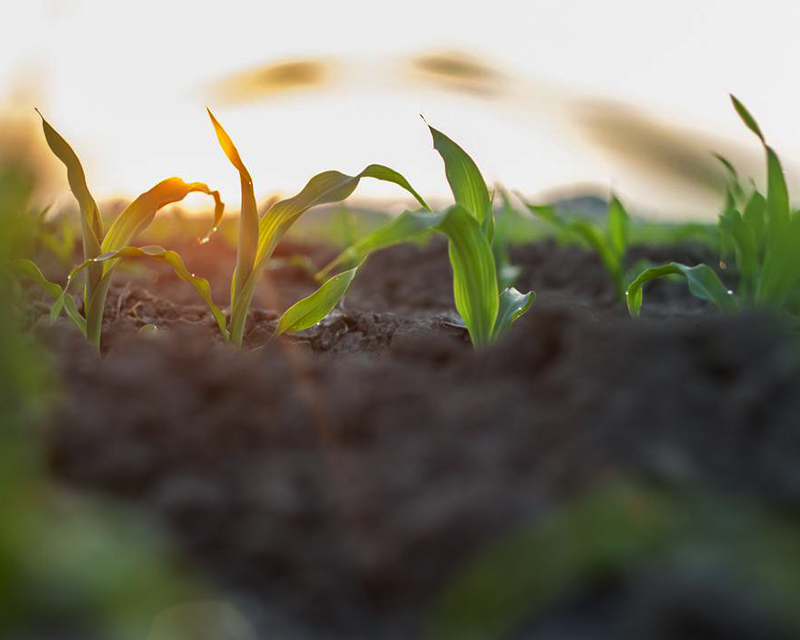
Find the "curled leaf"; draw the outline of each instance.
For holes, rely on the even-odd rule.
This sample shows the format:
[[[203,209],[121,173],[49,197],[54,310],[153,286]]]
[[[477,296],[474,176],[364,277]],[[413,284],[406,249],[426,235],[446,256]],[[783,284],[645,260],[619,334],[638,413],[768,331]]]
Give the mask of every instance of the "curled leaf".
[[[533,304],[535,297],[535,293],[531,291],[524,295],[514,288],[510,287],[504,290],[500,295],[499,304],[499,308],[494,328],[493,335],[494,340],[498,339],[516,320],[527,312]]]
[[[86,321],[79,313],[74,301],[71,296],[65,294],[61,287],[57,284],[46,279],[37,265],[30,260],[18,259],[9,263],[9,267],[12,273],[20,277],[24,277],[38,285],[50,295],[54,298],[58,307],[58,311],[54,317],[51,310],[51,320],[55,319],[62,308],[64,308],[68,316],[75,324],[84,335],[86,335]]]
[[[739,307],[732,293],[726,288],[717,275],[711,268],[703,264],[692,267],[673,262],[663,265],[646,269],[631,283],[626,292],[628,307],[631,316],[637,317],[641,314],[643,284],[651,280],[661,278],[671,275],[679,275],[685,278],[692,294],[701,299],[711,302],[724,311],[736,311]]]
[[[208,233],[213,233],[218,226],[224,211],[224,204],[221,200],[218,191],[212,191],[206,184],[197,182],[187,183],[179,178],[170,178],[160,182],[131,202],[115,220],[109,229],[101,244],[102,253],[112,252],[125,247],[149,226],[158,211],[165,206],[181,201],[188,195],[195,192],[204,193],[212,197],[215,203],[215,210],[212,229]],[[110,268],[106,265],[104,269],[104,274]]]
[[[169,265],[178,277],[191,285],[203,299],[214,317],[222,335],[227,341],[228,335],[225,316],[214,302],[208,281],[189,272],[182,258],[177,252],[158,246],[135,247],[129,246],[110,251],[77,266],[71,272],[61,297],[66,296],[70,283],[79,272],[87,268],[93,263],[108,264],[112,265],[105,274],[95,295],[90,301],[87,311],[87,336],[95,345],[99,346],[101,324],[106,295],[115,269],[120,260],[130,258],[144,258],[153,259]]]

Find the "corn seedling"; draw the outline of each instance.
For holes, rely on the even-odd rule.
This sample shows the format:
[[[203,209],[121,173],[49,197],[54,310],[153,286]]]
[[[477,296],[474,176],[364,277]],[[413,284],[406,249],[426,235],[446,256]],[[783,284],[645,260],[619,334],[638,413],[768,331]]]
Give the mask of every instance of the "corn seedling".
[[[90,342],[99,348],[105,303],[114,272],[122,259],[134,257],[144,257],[158,260],[171,266],[179,277],[188,282],[205,298],[211,302],[208,282],[188,272],[180,256],[159,246],[139,247],[130,246],[131,242],[148,227],[158,211],[165,206],[183,200],[189,193],[200,192],[210,196],[216,201],[213,226],[209,234],[216,230],[223,214],[224,206],[217,191],[211,191],[207,185],[197,182],[187,183],[178,178],[169,178],[159,183],[129,204],[115,220],[108,230],[104,231],[102,218],[98,207],[87,185],[84,170],[76,154],[67,142],[42,118],[44,133],[49,147],[67,168],[69,185],[80,207],[83,250],[84,261],[73,269],[64,288],[47,280],[36,264],[29,260],[15,260],[10,265],[13,272],[38,284],[56,299],[51,312],[51,319],[55,320],[63,309]],[[86,270],[83,298],[84,315],[80,313],[68,290],[76,275]],[[225,322],[220,313],[219,322]]]
[[[315,206],[343,201],[354,192],[362,178],[371,178],[396,184],[412,195],[424,208],[428,206],[401,174],[383,165],[371,164],[354,177],[335,171],[327,171],[314,176],[296,196],[273,203],[260,217],[257,211],[252,179],[231,139],[209,109],[208,113],[223,151],[240,176],[241,203],[236,265],[231,284],[230,312],[230,327],[221,326],[222,333],[231,343],[238,346],[242,344],[247,317],[258,280],[265,269],[279,241],[303,213]],[[313,326],[327,315],[344,295],[357,272],[360,264],[325,281],[316,292],[294,304],[283,314],[273,337],[289,331],[295,331]]]
[[[588,220],[580,219],[567,219],[558,213],[553,205],[533,205],[523,201],[530,212],[564,234],[567,238],[576,240],[583,243],[597,253],[601,260],[612,284],[616,300],[622,304],[625,297],[625,257],[629,242],[629,217],[623,205],[615,195],[609,203],[607,224],[605,230],[599,225]]]
[[[492,248],[495,231],[495,218],[489,191],[477,165],[464,150],[444,134],[429,126],[435,149],[444,161],[446,176],[456,203],[444,211],[435,213],[423,204],[425,211],[405,212],[381,228],[369,234],[348,248],[320,272],[321,277],[342,263],[361,261],[372,252],[400,243],[415,239],[434,230],[448,236],[448,247],[453,276],[455,306],[468,330],[474,347],[479,348],[492,344],[532,305],[535,293],[531,292],[523,295],[513,287],[502,287],[502,280],[509,275],[500,272]]]
[[[642,287],[647,281],[677,273],[685,278],[692,293],[726,311],[735,311],[741,306],[756,306],[784,310],[796,315],[800,310],[800,292],[797,287],[800,278],[800,211],[791,210],[785,177],[778,155],[768,144],[757,122],[743,104],[736,97],[731,96],[733,106],[745,126],[758,137],[765,151],[767,170],[767,195],[763,195],[753,186],[749,196],[731,163],[719,156],[729,175],[725,206],[718,222],[723,260],[732,256],[738,270],[739,278],[736,294],[728,290],[709,266],[700,264],[694,267],[673,263],[645,270],[633,281],[628,290],[628,305],[631,315],[638,316],[642,306]]]

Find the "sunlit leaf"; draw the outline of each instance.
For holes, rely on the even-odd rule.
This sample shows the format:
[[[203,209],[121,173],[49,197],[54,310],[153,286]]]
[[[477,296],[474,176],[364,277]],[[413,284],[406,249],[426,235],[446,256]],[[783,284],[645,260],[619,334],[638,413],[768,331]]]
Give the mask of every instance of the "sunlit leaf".
[[[726,288],[717,275],[711,268],[703,264],[692,267],[673,262],[663,265],[646,269],[631,283],[627,290],[627,301],[630,315],[637,318],[640,314],[642,303],[642,288],[646,282],[671,275],[680,275],[686,279],[691,293],[701,299],[711,302],[724,311],[736,311],[739,307],[732,293]]]
[[[207,109],[221,147],[231,163],[239,171],[241,190],[241,203],[236,267],[231,291],[232,301],[236,291],[247,280],[254,266],[258,243],[258,213],[252,178],[240,157],[239,152],[226,132],[209,109]]]
[[[342,201],[353,193],[362,178],[371,178],[393,183],[403,188],[415,198],[424,208],[429,209],[427,204],[401,174],[385,166],[372,164],[355,176],[349,176],[337,171],[327,171],[314,176],[299,193],[288,199],[275,202],[261,218],[259,224],[259,241],[255,264],[250,275],[237,294],[232,307],[231,320],[231,341],[235,344],[241,344],[247,315],[258,280],[279,241],[299,217],[314,206]]]
[[[117,249],[80,264],[72,270],[61,297],[66,296],[70,284],[78,273],[95,263],[112,265],[104,275],[98,288],[91,300],[86,314],[87,320],[87,336],[92,343],[99,347],[103,312],[105,305],[105,300],[113,274],[120,260],[130,258],[144,258],[153,259],[169,265],[178,277],[191,285],[203,299],[214,317],[223,337],[228,338],[225,315],[214,303],[208,281],[189,272],[178,253],[158,246],[134,247],[130,246]]]
[[[101,244],[102,253],[112,252],[125,247],[149,226],[158,211],[165,206],[181,201],[191,193],[198,192],[206,194],[214,198],[215,208],[212,228],[209,233],[214,232],[218,226],[224,211],[224,206],[217,191],[213,191],[205,184],[197,182],[186,183],[179,178],[170,178],[160,182],[131,202],[115,220],[109,229]],[[107,264],[104,268],[104,273],[108,271],[109,267]]]
[[[41,118],[45,137],[49,147],[67,168],[69,186],[79,205],[81,213],[81,222],[84,260],[87,260],[100,254],[103,235],[103,227],[102,218],[97,205],[87,186],[84,170],[75,152],[60,134],[39,114]],[[102,275],[99,265],[93,265],[89,270],[87,282],[87,291],[91,293],[97,285]]]

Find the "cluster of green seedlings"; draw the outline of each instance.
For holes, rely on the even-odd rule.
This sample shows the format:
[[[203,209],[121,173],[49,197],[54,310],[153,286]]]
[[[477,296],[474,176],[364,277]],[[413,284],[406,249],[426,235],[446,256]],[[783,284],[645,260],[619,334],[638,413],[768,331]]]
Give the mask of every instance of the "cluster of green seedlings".
[[[725,205],[718,222],[723,267],[732,260],[739,275],[735,292],[723,284],[714,270],[708,265],[689,266],[675,262],[649,268],[640,273],[627,288],[627,304],[632,317],[640,316],[642,304],[642,286],[650,280],[676,275],[685,279],[692,294],[713,304],[722,311],[736,311],[742,308],[764,307],[788,313],[792,318],[800,315],[800,212],[791,208],[785,175],[777,153],[768,144],[756,120],[742,103],[732,94],[731,99],[735,110],[748,129],[758,137],[766,154],[767,176],[767,192],[765,196],[752,183],[745,188],[732,164],[721,156],[717,157],[728,173]]]
[[[356,243],[317,275],[322,283],[315,292],[288,308],[279,320],[274,336],[307,328],[322,320],[344,296],[365,258],[373,251],[435,231],[447,235],[453,272],[455,304],[476,348],[492,343],[533,304],[533,292],[523,295],[511,286],[502,287],[504,266],[497,270],[493,242],[495,238],[493,204],[486,184],[473,160],[450,139],[430,126],[435,147],[444,160],[447,177],[456,203],[445,211],[435,212],[400,173],[388,167],[374,163],[353,177],[337,171],[327,171],[314,176],[296,196],[273,203],[262,215],[258,214],[252,179],[229,135],[209,110],[209,115],[223,152],[241,176],[241,206],[235,271],[232,275],[230,309],[227,315],[215,304],[208,281],[189,272],[179,254],[159,246],[136,247],[130,244],[149,226],[158,211],[196,191],[210,195],[215,201],[214,223],[205,240],[217,229],[225,209],[218,192],[199,182],[187,183],[178,178],[166,179],[134,200],[105,232],[99,209],[87,186],[84,170],[71,146],[42,118],[45,137],[50,148],[67,168],[69,185],[80,206],[84,260],[73,268],[64,287],[47,280],[35,262],[21,258],[10,263],[12,271],[35,282],[53,296],[52,321],[64,311],[88,340],[99,348],[104,307],[114,272],[124,258],[149,258],[168,264],[180,278],[192,285],[208,306],[225,341],[240,347],[255,288],[279,241],[302,214],[317,205],[341,202],[353,193],[363,177],[395,183],[413,196],[422,209],[406,213]],[[85,272],[82,311],[68,292],[78,274]],[[328,274],[342,263],[355,260],[354,265],[328,278]]]
[[[67,168],[69,185],[80,206],[84,260],[72,269],[64,288],[46,279],[36,264],[29,260],[12,261],[12,271],[39,284],[56,299],[50,312],[53,321],[64,311],[92,344],[100,346],[103,312],[113,273],[125,258],[149,258],[168,264],[180,278],[191,284],[209,307],[224,340],[241,347],[254,291],[278,243],[303,213],[318,205],[342,202],[354,192],[363,177],[396,184],[412,195],[421,208],[403,214],[355,242],[316,274],[320,288],[285,311],[272,337],[314,326],[340,302],[367,257],[375,251],[434,233],[446,235],[453,276],[454,302],[476,349],[494,343],[533,304],[534,292],[521,293],[511,285],[519,271],[510,264],[500,223],[493,206],[493,198],[475,162],[454,141],[429,125],[435,150],[441,155],[455,204],[442,211],[434,211],[401,174],[385,165],[372,164],[354,176],[331,170],[315,175],[296,196],[274,202],[259,216],[252,179],[229,135],[209,110],[211,121],[222,150],[240,175],[241,201],[235,271],[232,275],[229,313],[215,305],[208,281],[189,272],[179,254],[159,246],[134,247],[131,243],[148,227],[160,209],[197,191],[211,196],[215,203],[213,225],[204,241],[217,229],[225,209],[218,192],[199,182],[187,183],[177,177],[164,180],[134,200],[104,233],[100,212],[87,186],[84,171],[74,150],[42,117],[46,143]],[[725,256],[732,254],[740,276],[737,295],[727,289],[712,268],[703,264],[691,266],[675,263],[646,268],[631,279],[625,273],[625,260],[629,242],[630,219],[618,197],[612,196],[605,225],[584,219],[568,219],[558,214],[553,206],[525,204],[531,213],[594,250],[604,265],[618,301],[626,301],[632,317],[640,315],[644,282],[674,274],[685,278],[692,293],[724,310],[736,310],[742,305],[766,304],[798,311],[800,296],[795,286],[800,278],[800,254],[792,249],[800,244],[800,212],[791,212],[786,185],[779,159],[765,139],[756,121],[739,101],[732,97],[735,109],[747,126],[759,137],[767,153],[768,187],[766,198],[754,186],[747,192],[731,163],[720,157],[729,174],[726,206],[718,224]],[[85,271],[82,312],[69,293],[74,279]],[[502,192],[505,207],[510,206],[507,194]]]

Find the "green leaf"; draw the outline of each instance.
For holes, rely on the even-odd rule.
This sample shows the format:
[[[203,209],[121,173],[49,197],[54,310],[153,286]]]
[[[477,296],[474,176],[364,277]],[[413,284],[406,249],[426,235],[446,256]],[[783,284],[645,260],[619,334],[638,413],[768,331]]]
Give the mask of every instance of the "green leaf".
[[[782,306],[786,300],[792,288],[800,278],[800,252],[798,248],[800,244],[800,217],[796,214],[781,233],[771,234],[764,259],[758,291],[756,297],[758,302],[778,307]]]
[[[621,302],[624,295],[624,280],[623,265],[628,243],[630,221],[627,213],[621,202],[614,195],[609,204],[608,233],[604,234],[597,225],[585,220],[566,220],[560,217],[553,205],[532,205],[523,200],[526,207],[536,216],[555,227],[569,237],[577,238],[597,253],[606,269],[615,291],[616,298]]]
[[[739,272],[740,281],[739,292],[743,299],[750,301],[754,298],[759,267],[758,258],[758,247],[755,236],[752,230],[744,221],[742,217],[735,208],[728,208],[720,217],[719,223],[721,234],[733,246],[736,262]]]
[[[408,191],[424,208],[429,209],[427,204],[398,172],[382,165],[372,164],[355,176],[349,176],[337,171],[327,171],[314,176],[299,193],[291,198],[277,202],[270,207],[261,218],[259,225],[259,241],[255,265],[250,275],[237,295],[232,307],[231,320],[231,341],[237,345],[241,344],[247,315],[258,278],[263,271],[275,247],[283,236],[300,216],[314,206],[342,201],[352,194],[362,178],[371,178],[394,183]]]
[[[608,230],[609,244],[611,249],[621,262],[626,252],[628,244],[630,222],[627,212],[618,198],[614,195],[609,203],[608,218]]]
[[[734,107],[737,113],[746,126],[765,144],[765,138],[757,122],[747,109],[735,96],[731,94],[730,97]]]
[[[536,294],[532,291],[523,295],[516,289],[511,287],[506,289],[500,294],[499,305],[499,309],[494,328],[493,336],[493,340],[497,340],[516,320],[527,312],[533,304]]]
[[[406,211],[383,226],[363,237],[345,250],[315,275],[317,279],[324,277],[333,269],[346,262],[358,262],[373,252],[413,239],[435,228],[443,219],[444,213],[434,214],[427,212],[416,212]]]
[[[68,316],[80,330],[86,336],[86,321],[79,313],[72,297],[68,295],[61,295],[65,293],[59,285],[46,279],[37,265],[29,260],[19,259],[11,262],[8,265],[12,273],[20,277],[23,277],[37,284],[50,295],[51,295],[59,306],[59,312],[63,305]]]
[[[497,277],[492,249],[477,220],[462,206],[456,205],[444,212],[437,214],[417,212],[406,212],[383,227],[368,235],[334,260],[334,265],[350,259],[361,260],[369,253],[413,238],[427,231],[434,229],[446,234],[450,240],[448,248],[454,275],[454,295],[456,307],[467,327],[474,345],[479,348],[492,342],[499,307]],[[329,264],[323,272],[331,269]]]
[[[378,164],[371,164],[362,171],[358,177],[366,177],[396,184],[412,195],[422,208],[428,211],[433,211],[427,203],[421,196],[400,173],[386,166]]]
[[[766,146],[768,187],[767,194],[767,216],[771,234],[781,233],[781,231],[789,221],[791,212],[788,191],[783,170],[779,158],[772,148]]]
[[[258,251],[256,261],[259,266],[269,259],[274,248],[286,232],[302,214],[312,207],[344,200],[354,192],[362,178],[366,177],[394,183],[406,189],[426,209],[430,210],[427,204],[411,187],[402,175],[385,166],[373,164],[368,166],[360,173],[355,176],[349,176],[337,171],[327,171],[312,177],[301,192],[291,198],[277,202],[265,213],[260,222]]]
[[[554,226],[562,231],[567,227],[567,222],[558,215],[556,208],[552,205],[533,205],[528,203],[523,199],[522,201],[531,213],[543,221]]]
[[[490,240],[497,270],[499,288],[504,289],[512,286],[521,273],[521,268],[512,264],[508,251],[508,243],[509,235],[508,228],[510,220],[516,214],[507,192],[501,186],[499,189],[503,205],[495,216],[490,216],[494,223],[494,230]]]
[[[499,308],[499,296],[494,259],[489,243],[482,231],[480,225],[467,209],[460,205],[456,205],[447,210],[438,228],[450,238],[449,252],[454,278],[454,295],[456,308],[467,326],[474,348],[480,348],[491,344],[494,334],[494,328]]]
[[[280,319],[278,327],[272,337],[276,337],[286,332],[297,331],[308,328],[318,323],[327,316],[346,293],[361,265],[341,273],[329,279],[312,294],[296,303],[286,310]]]
[[[765,220],[766,204],[766,200],[759,192],[755,191],[752,195],[745,208],[743,215],[743,219],[745,223],[752,232],[760,252],[762,251],[765,240],[765,230],[766,224]]]
[[[70,283],[79,272],[87,268],[93,263],[110,264],[110,268],[104,275],[100,285],[90,301],[87,311],[87,336],[93,344],[99,347],[102,319],[106,295],[114,272],[120,260],[130,258],[145,258],[157,260],[171,266],[178,277],[191,285],[205,302],[215,319],[223,337],[228,340],[228,335],[225,316],[213,301],[210,286],[208,281],[189,272],[179,253],[157,246],[134,247],[128,246],[102,254],[75,267],[70,274],[62,295],[66,296]]]
[[[217,120],[211,111],[207,109],[221,147],[231,163],[238,171],[240,175],[241,195],[241,203],[236,267],[231,292],[231,305],[235,296],[235,292],[246,281],[254,267],[258,244],[259,226],[259,219],[252,178],[241,159],[238,151],[227,133]]]
[[[42,125],[47,143],[51,150],[67,168],[69,186],[79,205],[81,213],[81,222],[84,260],[87,260],[100,254],[103,235],[103,227],[102,218],[97,205],[87,185],[84,170],[75,152],[65,140],[44,118],[37,110],[42,120]],[[99,265],[94,265],[89,270],[87,281],[87,293],[91,293],[97,285],[102,275]]]
[[[429,126],[434,146],[444,161],[447,179],[457,204],[461,205],[474,217],[481,223],[491,214],[491,203],[488,188],[476,164],[464,150],[449,138],[434,128]]]
[[[165,206],[181,201],[188,195],[195,192],[205,193],[213,198],[215,203],[215,210],[212,228],[209,233],[213,233],[217,228],[223,214],[224,206],[217,191],[211,191],[206,184],[197,182],[186,183],[179,178],[170,178],[160,182],[131,202],[115,220],[109,229],[101,245],[102,252],[105,254],[125,247],[149,226],[158,211]],[[106,264],[104,268],[104,274],[108,271],[110,265]]]
[[[647,269],[640,274],[629,286],[626,293],[629,311],[632,317],[636,317],[640,315],[642,303],[642,289],[644,284],[651,280],[665,277],[673,274],[683,276],[687,280],[691,293],[701,299],[711,302],[724,311],[738,311],[738,304],[732,294],[719,279],[716,273],[709,266],[702,264],[692,267],[675,262]]]
[[[745,196],[744,188],[743,187],[737,171],[732,163],[720,154],[714,153],[712,155],[723,165],[728,175],[728,182],[733,196],[738,200],[742,200]]]

